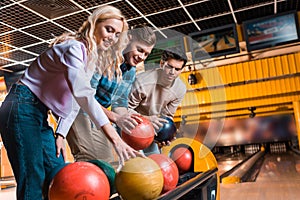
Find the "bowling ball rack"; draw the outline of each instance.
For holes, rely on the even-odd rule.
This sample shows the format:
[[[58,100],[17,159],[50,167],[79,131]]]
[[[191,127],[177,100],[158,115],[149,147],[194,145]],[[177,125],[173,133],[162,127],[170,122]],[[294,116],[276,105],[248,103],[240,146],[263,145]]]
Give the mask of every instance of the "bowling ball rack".
[[[218,170],[219,169],[215,168],[214,169],[206,171],[207,172],[188,172],[184,174],[183,174],[179,177],[179,181],[176,188],[165,193],[156,198],[155,200],[168,200],[172,199],[189,200],[193,199],[212,200],[216,200],[217,188],[217,174]],[[118,196],[114,195],[115,196],[109,199],[111,200],[120,200],[122,199]]]
[[[155,200],[168,200],[172,199],[187,200],[195,199],[208,200],[220,200],[220,179],[217,162],[213,154],[210,149],[198,141],[190,138],[182,138],[178,138],[172,142],[172,144],[168,146],[164,146],[161,150],[162,154],[166,154],[169,158],[175,150],[180,147],[185,147],[191,150],[193,157],[193,161],[192,166],[190,170],[180,175],[177,187],[155,198]],[[113,200],[119,200],[122,198],[115,194],[110,198]]]
[[[164,194],[163,194],[154,200],[168,200],[173,199],[188,200],[195,199],[210,200],[214,200],[216,199],[217,189],[217,172],[218,170],[219,169],[215,168],[202,173],[200,172],[189,172],[184,174],[180,176],[179,181],[177,187],[170,191]]]

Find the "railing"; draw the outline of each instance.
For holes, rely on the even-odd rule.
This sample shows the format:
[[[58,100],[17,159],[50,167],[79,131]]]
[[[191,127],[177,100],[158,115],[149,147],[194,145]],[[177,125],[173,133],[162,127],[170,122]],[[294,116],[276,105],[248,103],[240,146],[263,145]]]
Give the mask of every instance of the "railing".
[[[222,183],[237,183],[241,182],[242,179],[249,171],[254,165],[265,153],[264,151],[259,151],[253,156],[246,161],[242,163],[231,173],[226,177],[222,178]]]

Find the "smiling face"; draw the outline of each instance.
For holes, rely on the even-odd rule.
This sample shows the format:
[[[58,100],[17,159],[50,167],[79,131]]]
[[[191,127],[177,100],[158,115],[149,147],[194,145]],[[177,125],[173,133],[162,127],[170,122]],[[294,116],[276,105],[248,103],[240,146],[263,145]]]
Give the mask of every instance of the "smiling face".
[[[131,66],[135,66],[140,63],[144,61],[148,56],[151,52],[152,48],[153,50],[154,45],[150,45],[150,46],[143,42],[135,41],[130,41],[130,42],[124,52],[124,54],[125,62],[129,64]]]
[[[123,21],[122,21],[118,19],[108,19],[104,21],[97,23],[94,34],[95,36],[96,42],[98,49],[104,50],[104,51],[108,49],[108,48],[116,43],[117,43],[118,40],[123,28]]]

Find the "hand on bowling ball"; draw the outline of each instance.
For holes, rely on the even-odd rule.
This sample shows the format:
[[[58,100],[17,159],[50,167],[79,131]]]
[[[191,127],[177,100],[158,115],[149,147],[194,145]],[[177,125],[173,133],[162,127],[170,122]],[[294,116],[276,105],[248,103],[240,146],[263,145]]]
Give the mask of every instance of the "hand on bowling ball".
[[[117,120],[116,121],[116,125],[124,132],[128,134],[131,134],[131,130],[135,128],[138,124],[142,122],[141,115],[135,114],[128,114],[120,116],[119,116]]]
[[[124,165],[125,161],[131,158],[133,158],[137,156],[138,155],[142,156],[140,152],[136,150],[131,147],[121,139],[121,138],[117,133],[115,134],[109,134],[116,131],[113,127],[108,124],[106,124],[101,127],[104,132],[108,133],[107,136],[110,140],[119,158],[119,161],[121,165]]]
[[[149,116],[148,118],[152,123],[153,126],[156,131],[157,132],[162,126],[163,128],[164,123],[166,123],[169,121],[164,118],[162,118],[156,115],[151,115],[153,116]]]
[[[174,140],[175,138],[177,128],[176,127],[172,119],[168,117],[163,116],[162,118],[166,120],[166,122],[163,122],[163,126],[158,130],[157,131],[157,135],[155,137],[155,141],[156,141],[162,145],[170,145],[170,141]]]
[[[173,137],[173,138],[170,142],[169,140],[165,142],[166,141],[160,142],[156,140],[155,139],[156,144],[157,142],[158,148],[161,148],[165,146],[170,146],[171,145],[171,141],[175,140],[176,138],[177,137]]]

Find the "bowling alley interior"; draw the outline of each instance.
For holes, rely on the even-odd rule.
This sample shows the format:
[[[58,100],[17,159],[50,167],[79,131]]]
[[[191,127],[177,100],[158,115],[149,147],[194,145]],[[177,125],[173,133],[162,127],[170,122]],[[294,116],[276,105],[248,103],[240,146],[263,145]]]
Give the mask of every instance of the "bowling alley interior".
[[[53,38],[65,32],[76,32],[88,16],[101,5],[111,5],[117,7],[125,15],[130,28],[140,25],[153,27],[157,40],[151,53],[143,63],[136,66],[137,73],[158,68],[162,50],[172,47],[182,48],[189,60],[179,76],[188,89],[172,120],[176,128],[173,134],[176,138],[169,145],[161,147],[160,151],[177,170],[174,186],[164,191],[167,180],[162,180],[163,170],[157,165],[150,167],[152,160],[145,164],[151,171],[140,171],[143,167],[129,159],[126,170],[115,170],[115,182],[110,183],[110,199],[117,200],[121,199],[198,200],[262,200],[298,199],[300,195],[300,30],[300,2],[295,0],[149,0],[110,0],[99,1],[71,0],[0,0],[0,106],[4,100],[11,86],[16,83],[35,58],[45,51]],[[17,185],[5,148],[0,136],[0,200],[16,200]],[[48,120],[51,127],[55,130],[57,122],[50,112]],[[67,144],[67,162],[74,164],[74,159]],[[82,199],[94,199],[83,196]],[[129,172],[134,175],[132,179]],[[127,179],[133,184],[128,184]]]

